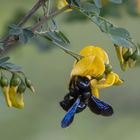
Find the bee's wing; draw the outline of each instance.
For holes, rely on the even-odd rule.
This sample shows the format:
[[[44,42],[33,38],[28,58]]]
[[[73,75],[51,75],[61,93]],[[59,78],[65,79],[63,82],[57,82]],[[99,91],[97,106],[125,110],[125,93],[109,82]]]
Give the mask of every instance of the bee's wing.
[[[91,96],[91,99],[90,97],[88,105],[90,109],[93,113],[99,114],[105,116],[111,116],[113,113],[113,109],[110,105],[106,103],[101,100],[100,100],[93,96]]]
[[[69,126],[72,122],[74,118],[74,116],[76,112],[77,108],[80,103],[80,99],[79,97],[68,111],[61,122],[61,127],[64,128]]]

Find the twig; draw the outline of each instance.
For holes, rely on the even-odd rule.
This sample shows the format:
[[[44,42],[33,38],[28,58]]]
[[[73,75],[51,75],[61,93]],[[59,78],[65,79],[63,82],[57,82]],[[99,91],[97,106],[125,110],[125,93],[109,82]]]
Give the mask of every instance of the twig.
[[[84,58],[82,56],[64,47],[60,44],[55,41],[53,41],[54,44],[66,53],[73,57],[74,58],[78,61],[82,58]]]
[[[49,16],[50,12],[51,5],[50,0],[48,0],[47,5],[47,16]]]
[[[58,15],[63,12],[70,7],[68,6],[70,5],[66,5],[66,6],[59,10],[58,10],[47,16],[47,12],[46,14],[40,21],[33,26],[32,31],[34,32],[42,25],[47,21]]]
[[[38,0],[32,8],[33,9],[29,10],[29,12],[21,19],[17,25],[19,26],[23,26],[31,17],[42,5],[43,3],[47,1],[48,0]],[[8,47],[12,45],[16,42],[18,41],[16,40],[15,36],[14,36],[9,35],[5,37],[1,42],[3,42],[4,49],[2,49],[1,48],[0,53],[4,53],[4,52],[10,48]]]
[[[45,22],[51,19],[64,11],[69,8],[69,5],[67,5],[61,9],[54,12],[47,16],[47,12],[45,15],[46,16],[43,16],[41,20],[33,26],[32,31],[33,32],[34,32]],[[16,36],[11,35],[6,38],[7,39],[2,40],[4,48],[3,50],[0,50],[0,53],[4,53],[5,51],[9,49],[9,47],[16,43],[18,40],[14,37]],[[22,25],[26,23],[29,18],[34,14],[33,11],[35,12],[37,10],[37,6],[39,9],[39,4],[41,7],[41,2],[47,1],[45,0],[40,0],[33,6],[36,8],[31,8],[33,9],[28,12],[31,14],[27,14],[18,25]]]
[[[23,26],[32,15],[41,7],[44,2],[45,4],[45,0],[38,0],[38,1],[32,8],[21,20],[18,24],[18,26]]]

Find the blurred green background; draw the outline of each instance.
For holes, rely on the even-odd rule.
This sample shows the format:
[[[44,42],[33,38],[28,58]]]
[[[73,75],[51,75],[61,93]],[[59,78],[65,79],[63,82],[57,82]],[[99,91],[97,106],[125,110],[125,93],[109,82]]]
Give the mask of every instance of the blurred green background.
[[[69,80],[69,77],[74,59],[69,56],[57,48],[52,49],[47,52],[41,51],[33,45],[23,45],[7,54],[11,56],[11,61],[23,67],[26,74],[33,82],[36,89],[36,95],[28,91],[25,95],[25,106],[24,110],[10,109],[5,105],[4,99],[2,93],[0,96],[0,139],[3,140],[71,140],[88,140],[92,139],[101,140],[136,140],[140,139],[140,94],[139,77],[140,79],[139,70],[139,66],[124,73],[120,69],[115,52],[115,51],[111,42],[107,36],[99,31],[97,27],[88,21],[68,23],[64,22],[64,17],[68,13],[65,13],[57,18],[60,28],[67,35],[71,41],[71,49],[77,52],[86,45],[97,45],[103,47],[108,53],[110,58],[110,62],[113,66],[114,70],[126,81],[121,87],[112,87],[108,89],[101,90],[100,93],[101,98],[113,106],[115,112],[113,116],[108,118],[93,114],[87,109],[80,114],[76,115],[74,123],[68,129],[62,129],[60,126],[60,122],[65,113],[59,106],[59,102],[68,91],[67,89]],[[8,22],[15,16],[14,14],[20,9],[29,10],[36,0],[22,1],[24,0],[0,0],[0,36],[2,36]],[[131,17],[124,11],[122,17],[118,18],[108,18],[117,25],[125,27],[137,41],[140,41],[140,18],[136,17]]]

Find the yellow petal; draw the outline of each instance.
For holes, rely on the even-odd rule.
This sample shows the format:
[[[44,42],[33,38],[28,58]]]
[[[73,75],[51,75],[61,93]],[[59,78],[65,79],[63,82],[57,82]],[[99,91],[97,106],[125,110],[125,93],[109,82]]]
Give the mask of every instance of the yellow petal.
[[[80,55],[83,56],[88,56],[93,55],[94,56],[98,55],[99,57],[103,59],[104,63],[108,64],[109,63],[109,59],[107,54],[102,48],[95,46],[86,46],[88,47],[84,47],[80,52]]]
[[[117,46],[115,47],[118,58],[121,64],[125,63],[124,62],[122,50],[122,47]]]
[[[68,5],[67,1],[65,0],[58,0],[57,4],[57,8],[60,9],[61,9],[67,5]],[[65,11],[68,12],[69,12],[73,10],[71,9],[70,8]]]
[[[16,103],[15,96],[16,96],[17,88],[18,87],[11,86],[9,89],[9,97],[12,104],[13,107]]]
[[[97,98],[99,98],[99,92],[98,88],[91,88],[92,92],[92,95],[96,97]]]
[[[124,55],[128,50],[128,48],[122,47],[122,54]]]
[[[14,107],[19,108],[21,109],[24,108],[23,94],[24,93],[16,93],[16,98],[15,96],[16,100],[16,106]]]
[[[20,109],[24,107],[23,96],[22,94],[18,94],[17,91],[17,87],[11,86],[9,90],[9,96],[13,107],[18,108]]]
[[[110,72],[112,73],[107,74],[107,76],[105,77],[106,78],[99,81],[95,82],[95,80],[91,80],[91,85],[94,89],[95,87],[100,89],[101,88],[105,88],[109,87],[113,85],[115,81],[115,77],[114,73]]]
[[[115,48],[116,50],[117,56],[120,62],[121,69],[124,71],[126,71],[128,67],[128,62],[125,61],[123,57],[124,53],[129,49],[121,47],[120,46],[116,46]]]
[[[123,82],[116,73],[114,73],[115,77],[115,80],[114,85],[121,85]]]
[[[103,74],[105,70],[105,67],[102,59],[99,58],[101,57],[95,56],[88,56],[90,57],[85,57],[78,61],[74,66],[71,73],[71,76],[77,76],[75,75],[85,76],[89,75],[90,76],[96,77]]]
[[[12,107],[12,105],[9,95],[9,86],[6,86],[2,88],[2,89],[5,99],[6,102],[8,107]]]

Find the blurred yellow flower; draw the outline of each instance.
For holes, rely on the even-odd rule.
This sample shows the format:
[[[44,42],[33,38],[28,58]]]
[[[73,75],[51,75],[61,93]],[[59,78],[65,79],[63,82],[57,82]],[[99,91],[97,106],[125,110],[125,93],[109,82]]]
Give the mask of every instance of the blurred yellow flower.
[[[60,9],[61,9],[67,5],[68,5],[68,2],[65,0],[58,0],[57,4],[57,8]],[[66,10],[66,12],[69,12],[73,10],[69,8],[69,9]]]
[[[137,11],[140,15],[140,0],[136,0],[136,3]]]
[[[139,56],[139,50],[137,49],[133,52],[132,48],[126,48],[119,46],[115,46],[117,55],[120,62],[121,69],[124,71],[128,69],[126,68],[130,68],[134,67],[137,60]]]
[[[102,4],[103,7],[107,5],[109,2],[109,0],[101,0]]]

